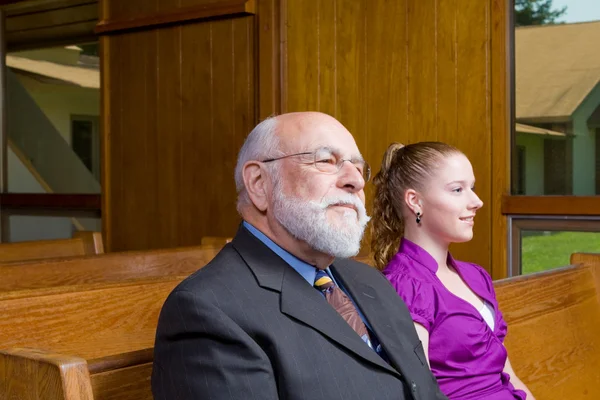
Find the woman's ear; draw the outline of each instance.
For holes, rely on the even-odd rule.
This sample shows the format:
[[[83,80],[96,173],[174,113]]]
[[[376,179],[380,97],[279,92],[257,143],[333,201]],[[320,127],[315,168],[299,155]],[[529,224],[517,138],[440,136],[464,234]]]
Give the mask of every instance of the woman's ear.
[[[421,202],[419,196],[419,194],[413,189],[409,189],[405,191],[404,200],[408,208],[412,212],[416,215],[418,213],[423,214],[423,211],[421,207]]]
[[[260,162],[256,161],[249,161],[243,165],[242,174],[245,188],[249,198],[256,208],[262,212],[267,210],[269,201],[268,198],[267,193],[269,193],[269,183],[264,170]]]

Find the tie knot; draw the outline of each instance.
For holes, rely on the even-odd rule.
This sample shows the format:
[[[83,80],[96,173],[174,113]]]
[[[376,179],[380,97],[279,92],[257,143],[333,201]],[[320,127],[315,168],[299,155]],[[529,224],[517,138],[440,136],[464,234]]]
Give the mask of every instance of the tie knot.
[[[325,270],[317,269],[317,272],[315,278],[314,287],[321,291],[325,291],[335,286],[335,285],[331,278]]]

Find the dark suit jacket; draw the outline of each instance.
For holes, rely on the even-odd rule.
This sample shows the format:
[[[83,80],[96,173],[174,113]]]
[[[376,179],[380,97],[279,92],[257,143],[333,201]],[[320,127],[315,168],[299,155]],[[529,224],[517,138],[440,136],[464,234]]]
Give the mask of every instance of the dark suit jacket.
[[[206,266],[182,282],[170,295],[163,306],[158,325],[154,354],[152,388],[155,400],[223,400],[227,399],[254,400],[353,400],[444,399],[427,365],[424,353],[407,308],[390,284],[377,270],[355,261],[338,259],[330,266],[336,278],[350,294],[368,321],[390,360],[391,366],[368,347],[316,289],[258,239],[242,227],[234,239]]]

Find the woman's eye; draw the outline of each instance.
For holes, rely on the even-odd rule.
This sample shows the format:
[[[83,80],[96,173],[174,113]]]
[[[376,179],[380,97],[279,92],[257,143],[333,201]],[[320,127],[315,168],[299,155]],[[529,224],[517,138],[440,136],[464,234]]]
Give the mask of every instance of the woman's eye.
[[[460,193],[464,190],[461,188],[455,188],[453,191],[457,193]]]

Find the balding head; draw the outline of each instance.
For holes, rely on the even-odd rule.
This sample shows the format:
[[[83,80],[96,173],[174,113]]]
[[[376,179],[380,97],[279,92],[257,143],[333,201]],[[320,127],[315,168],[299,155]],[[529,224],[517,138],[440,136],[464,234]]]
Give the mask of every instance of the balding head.
[[[293,112],[267,118],[257,125],[249,134],[239,152],[235,172],[235,180],[238,197],[238,210],[241,214],[240,208],[249,202],[244,183],[242,173],[244,165],[249,161],[254,160],[260,161],[265,159],[278,157],[293,149],[308,146],[308,142],[314,139],[313,136],[319,136],[319,132],[336,130],[343,132],[352,140],[352,136],[340,122],[329,115],[319,112]],[[277,178],[278,170],[278,164],[273,164],[269,166],[272,174]]]
[[[238,189],[238,210],[245,221],[253,225],[279,245],[310,264],[327,266],[333,256],[347,257],[358,252],[362,235],[368,219],[364,205],[364,187],[369,170],[361,155],[351,134],[341,123],[331,116],[316,112],[303,112],[282,115],[265,120],[251,132],[240,152],[236,169],[236,182]]]

